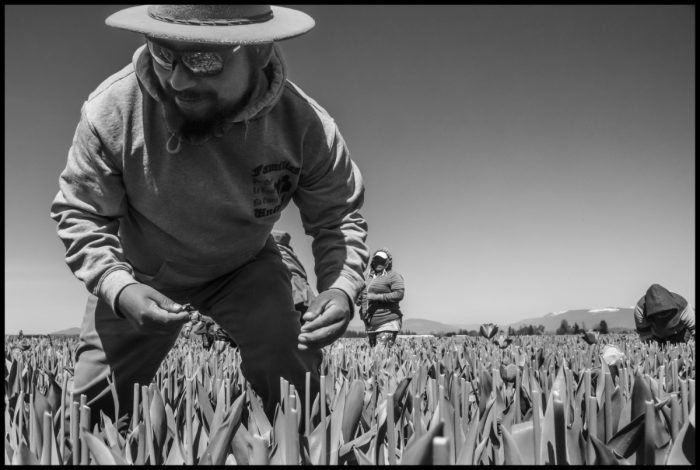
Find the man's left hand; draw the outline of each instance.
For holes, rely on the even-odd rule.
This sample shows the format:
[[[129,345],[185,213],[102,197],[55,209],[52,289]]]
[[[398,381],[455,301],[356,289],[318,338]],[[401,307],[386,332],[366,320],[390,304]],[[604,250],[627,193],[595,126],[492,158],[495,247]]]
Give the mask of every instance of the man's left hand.
[[[331,288],[321,293],[311,302],[307,311],[302,317],[305,322],[301,328],[301,332],[298,338],[298,349],[303,350],[311,348],[321,348],[332,343],[344,333],[353,316],[353,308],[345,291]]]

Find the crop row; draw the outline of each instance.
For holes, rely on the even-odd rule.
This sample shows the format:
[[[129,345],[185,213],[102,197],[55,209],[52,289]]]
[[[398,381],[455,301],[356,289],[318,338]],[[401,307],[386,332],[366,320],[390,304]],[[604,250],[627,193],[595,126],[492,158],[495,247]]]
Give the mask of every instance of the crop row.
[[[205,350],[199,341],[179,339],[150,384],[133,384],[134,404],[131,410],[120,409],[113,389],[115,416],[100,415],[99,423],[89,430],[91,410],[84,397],[70,394],[77,339],[5,337],[5,464],[381,464],[694,464],[695,344],[663,345],[641,343],[636,335],[603,335],[591,344],[576,336],[531,336],[505,341],[501,338],[400,338],[394,348],[369,348],[365,339],[343,339],[325,349],[320,392],[316,397],[298,395],[292,384],[280,379],[282,398],[272,422],[266,417],[260,400],[240,372],[240,354],[233,348]]]

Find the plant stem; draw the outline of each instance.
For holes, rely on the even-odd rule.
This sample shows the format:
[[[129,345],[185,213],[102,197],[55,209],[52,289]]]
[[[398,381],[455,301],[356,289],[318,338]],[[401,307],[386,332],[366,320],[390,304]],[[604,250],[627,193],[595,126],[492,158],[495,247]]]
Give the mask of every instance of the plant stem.
[[[145,424],[146,440],[146,460],[150,460],[151,465],[156,465],[152,439],[152,432],[150,416],[150,399],[148,386],[144,385],[141,386],[142,398],[142,410]]]
[[[441,466],[445,465],[449,465],[449,440],[447,437],[435,436],[432,441],[432,452],[433,456],[432,460],[432,464]]]
[[[187,465],[194,465],[194,456],[193,433],[193,384],[194,378],[185,377],[186,393],[186,401],[185,418],[186,422],[185,431],[185,460]]]
[[[541,424],[540,420],[541,406],[540,390],[532,390],[531,394],[533,403],[533,429],[534,437],[533,441],[534,445],[534,451],[535,465],[542,465],[541,450]]]
[[[320,375],[320,398],[319,402],[321,414],[321,422],[320,426],[322,427],[321,440],[321,456],[319,465],[328,465],[328,444],[326,420],[326,375]]]
[[[80,465],[88,465],[88,460],[89,456],[88,453],[89,449],[86,443],[84,435],[89,432],[91,409],[86,405],[80,406],[80,426],[79,430],[80,452]]]
[[[591,436],[595,436],[597,439],[597,401],[595,397],[588,394],[585,399],[586,401],[586,411],[587,423],[586,423],[588,435],[587,450],[587,456],[586,465],[593,465],[595,461],[595,452]]]
[[[43,433],[43,439],[41,457],[41,465],[51,465],[51,439],[53,439],[52,429],[52,417],[50,412],[46,411],[43,417],[43,425],[42,429]]]
[[[394,409],[394,397],[392,391],[387,394],[386,406],[387,412],[387,426],[388,448],[388,457],[390,465],[396,465],[396,436],[395,432]]]
[[[612,400],[613,386],[611,374],[607,371],[604,374],[604,412],[605,434],[604,436],[606,445],[612,438],[613,434],[612,411]]]
[[[79,421],[80,413],[79,402],[73,401],[71,405],[70,421],[71,427],[71,434],[70,432],[72,459],[73,465],[80,465],[80,441],[79,437],[80,431],[80,425]]]
[[[689,417],[688,394],[688,390],[687,381],[683,379],[679,379],[680,384],[681,406],[681,411],[682,423],[683,425],[688,421]]]
[[[681,415],[679,399],[678,394],[672,393],[670,398],[671,400],[671,432],[672,440],[675,441],[679,430],[679,425],[682,420]]]
[[[132,413],[132,417],[131,428],[132,430],[136,429],[139,421],[138,418],[139,412],[138,414],[139,406],[139,395],[140,397],[139,388],[139,384],[134,382],[133,387],[133,396]]]
[[[304,422],[305,426],[304,435],[308,437],[310,433],[310,426],[311,428],[310,419],[310,402],[311,404],[310,396],[311,390],[310,373],[308,370],[305,374],[305,387],[304,418]]]
[[[655,465],[656,435],[656,425],[654,404],[653,400],[645,400],[645,410],[646,408],[645,418],[643,452],[643,465]],[[638,465],[641,462],[637,462]]]
[[[565,440],[566,434],[566,427],[564,403],[560,397],[559,393],[555,390],[553,393],[553,401],[554,423],[555,432],[554,432],[556,456],[556,465],[566,465],[568,464],[566,456],[566,444]]]

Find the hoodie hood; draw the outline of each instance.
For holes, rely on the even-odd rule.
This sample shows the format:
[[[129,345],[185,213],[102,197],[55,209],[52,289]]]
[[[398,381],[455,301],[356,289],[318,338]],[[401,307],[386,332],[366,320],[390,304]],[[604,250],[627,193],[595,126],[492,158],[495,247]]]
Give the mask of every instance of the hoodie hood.
[[[376,256],[377,253],[381,252],[385,253],[388,257],[387,264],[386,262],[385,269],[386,271],[390,271],[392,269],[393,263],[393,258],[391,252],[386,248],[380,248],[374,252],[370,259],[370,271],[372,271],[371,263],[372,259]]]
[[[245,107],[240,112],[225,117],[215,123],[205,136],[198,136],[197,143],[207,140],[213,136],[219,136],[226,132],[235,124],[242,123],[261,117],[268,113],[277,103],[282,95],[286,81],[286,67],[283,61],[281,53],[277,45],[274,44],[270,62],[263,72],[267,80],[259,80],[254,89]],[[136,50],[133,56],[132,61],[142,92],[160,103],[164,118],[168,128],[173,137],[194,141],[193,137],[181,135],[179,131],[183,123],[183,119],[173,103],[166,98],[153,69],[152,58],[147,48],[144,44]]]
[[[687,301],[681,296],[675,293],[669,291],[660,285],[654,283],[647,291],[645,295],[645,312],[648,317],[666,311],[673,310],[675,314],[684,310],[687,305]]]

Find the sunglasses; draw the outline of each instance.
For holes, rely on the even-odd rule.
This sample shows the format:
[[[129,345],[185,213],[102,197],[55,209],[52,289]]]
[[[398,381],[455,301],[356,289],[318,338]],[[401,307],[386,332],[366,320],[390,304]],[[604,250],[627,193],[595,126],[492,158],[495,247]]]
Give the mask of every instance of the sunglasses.
[[[180,53],[149,40],[147,43],[150,54],[158,65],[169,71],[173,69],[177,60],[193,74],[199,76],[211,76],[216,75],[222,72],[224,65],[224,59],[220,52],[210,51],[197,52],[195,51]],[[238,45],[230,51],[234,53],[240,49],[242,45]]]

